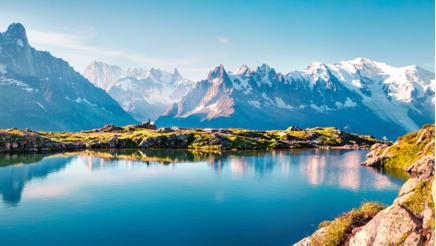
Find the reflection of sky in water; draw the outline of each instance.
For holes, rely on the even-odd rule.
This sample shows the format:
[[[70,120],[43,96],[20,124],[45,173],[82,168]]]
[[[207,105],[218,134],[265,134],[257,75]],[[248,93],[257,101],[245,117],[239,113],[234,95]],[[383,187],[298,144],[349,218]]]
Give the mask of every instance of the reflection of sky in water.
[[[187,154],[177,158],[181,163],[164,165],[154,162],[146,163],[142,161],[117,159],[108,160],[88,155],[78,155],[67,157],[57,156],[45,158],[33,164],[7,166],[0,168],[0,191],[3,201],[0,206],[0,237],[11,244],[19,245],[33,242],[17,235],[21,233],[42,237],[51,242],[70,234],[71,228],[77,230],[76,225],[88,221],[83,227],[82,236],[70,239],[72,244],[90,243],[91,238],[101,237],[102,243],[116,243],[117,239],[97,228],[113,230],[131,238],[131,244],[140,244],[139,238],[149,243],[203,245],[254,244],[258,245],[289,244],[314,230],[314,225],[359,205],[362,201],[377,200],[387,203],[392,201],[403,181],[359,165],[364,158],[365,151],[321,150],[300,151],[250,152],[200,157]],[[169,239],[166,234],[172,229],[184,232]],[[122,227],[126,223],[141,229],[129,231]],[[44,230],[48,225],[55,228],[55,235]],[[109,226],[105,221],[113,221]],[[131,221],[137,217],[143,219]]]

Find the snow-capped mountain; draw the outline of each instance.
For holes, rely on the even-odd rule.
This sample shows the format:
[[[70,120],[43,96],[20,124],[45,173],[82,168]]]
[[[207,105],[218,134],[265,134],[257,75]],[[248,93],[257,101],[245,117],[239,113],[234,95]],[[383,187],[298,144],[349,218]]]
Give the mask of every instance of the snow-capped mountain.
[[[197,83],[193,89],[156,121],[157,125],[192,127],[239,127],[259,129],[283,129],[290,125],[296,125],[304,127],[325,126],[333,126],[358,133],[373,134],[379,137],[386,136],[393,138],[406,132],[418,129],[422,124],[434,122],[434,101],[435,87],[434,74],[417,66],[395,67],[365,58],[359,58],[330,65],[318,63],[310,64],[304,71],[294,71],[287,74],[282,74],[265,64],[253,70],[244,65],[233,72],[227,72],[221,65],[209,73],[208,78]]]
[[[105,124],[111,123],[123,125],[136,122],[104,91],[96,87],[72,68],[64,60],[54,57],[46,51],[39,51],[30,46],[26,34],[25,28],[19,22],[10,25],[6,31],[0,34],[0,128],[16,127],[21,128],[30,128],[36,130],[52,130],[61,131],[66,130],[73,131],[101,127]]]
[[[172,73],[158,69],[130,68],[123,70],[120,66],[111,65],[101,62],[93,62],[84,70],[83,75],[91,81],[97,86],[105,90],[128,112],[135,118],[141,121],[145,121],[149,119],[154,120],[163,113],[164,113],[168,106],[182,98],[194,86],[193,82],[182,77],[176,68]]]

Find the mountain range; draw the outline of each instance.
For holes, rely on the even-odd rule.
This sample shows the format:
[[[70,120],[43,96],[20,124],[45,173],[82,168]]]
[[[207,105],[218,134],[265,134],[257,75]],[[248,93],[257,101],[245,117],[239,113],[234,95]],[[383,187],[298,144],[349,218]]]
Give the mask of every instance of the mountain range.
[[[62,59],[53,57],[49,52],[37,50],[30,46],[28,40],[24,26],[18,23],[12,23],[5,32],[0,34],[0,128],[30,128],[36,130],[75,131],[99,127],[109,123],[123,125],[137,122],[121,108],[117,102],[101,89],[96,87]]]
[[[82,75],[74,70],[67,62],[44,51],[39,51],[30,46],[23,25],[14,22],[0,36],[0,128],[31,128],[37,130],[74,131],[100,127],[106,124],[124,125],[152,119],[159,126],[222,128],[228,127],[258,129],[284,129],[291,125],[303,127],[330,126],[362,134],[371,134],[377,137],[387,136],[392,139],[407,132],[418,129],[422,124],[434,122],[435,108],[435,74],[417,66],[396,67],[362,57],[333,64],[312,63],[305,70],[280,73],[265,63],[252,70],[246,64],[233,71],[226,70],[222,64],[211,71],[206,79],[196,82],[184,78],[177,70],[169,72],[154,68],[123,68],[101,62],[92,62],[85,70]]]
[[[121,67],[101,62],[95,61],[88,65],[82,74],[98,87],[103,89],[121,105],[123,109],[136,119],[141,121],[154,120],[164,113],[169,106],[183,97],[189,91],[193,88],[194,82],[184,78],[180,74],[176,68],[173,73],[154,68],[148,69],[131,67],[127,69],[122,69]]]
[[[349,131],[381,137],[385,136],[393,138],[410,131],[415,130],[425,123],[434,122],[434,100],[435,88],[434,73],[416,66],[396,67],[360,57],[355,59],[332,64],[312,63],[304,70],[281,74],[266,64],[260,66],[253,70],[244,65],[232,72],[228,71],[221,65],[212,70],[206,79],[199,82],[182,98],[157,119],[156,123],[161,126],[202,127],[230,127],[260,129],[283,129],[291,125],[297,125],[301,127],[334,126]]]

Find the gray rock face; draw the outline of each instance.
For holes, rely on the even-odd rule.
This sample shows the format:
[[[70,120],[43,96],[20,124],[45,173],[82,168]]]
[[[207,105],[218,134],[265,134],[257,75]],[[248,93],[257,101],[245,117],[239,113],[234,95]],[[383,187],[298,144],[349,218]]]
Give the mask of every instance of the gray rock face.
[[[435,157],[432,155],[428,155],[423,157],[417,161],[409,167],[408,167],[407,171],[417,178],[426,179],[430,178],[434,173]]]
[[[30,46],[24,27],[19,22],[10,25],[6,32],[0,33],[0,128],[9,128],[14,127],[23,128],[29,128],[36,130],[75,131],[101,127],[106,124],[112,123],[118,125],[124,125],[136,122],[106,93],[92,84],[61,59],[53,57],[50,53],[36,50]]]
[[[389,144],[377,143],[371,147],[371,150],[366,156],[367,159],[361,164],[365,166],[380,167],[383,165],[383,161],[387,159],[388,157],[386,153],[387,153],[389,146]]]
[[[393,205],[380,212],[369,222],[364,226],[350,239],[349,244],[350,246],[371,245],[377,246],[392,245],[396,245],[404,242],[404,238],[411,234],[411,233],[419,227],[412,216],[404,209],[397,205]]]

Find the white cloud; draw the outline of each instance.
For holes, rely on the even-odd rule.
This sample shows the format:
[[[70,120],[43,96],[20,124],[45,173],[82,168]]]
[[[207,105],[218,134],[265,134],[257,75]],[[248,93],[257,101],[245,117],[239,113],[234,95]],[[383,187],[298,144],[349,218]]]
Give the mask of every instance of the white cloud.
[[[85,35],[77,36],[65,33],[49,32],[34,30],[28,30],[27,32],[30,44],[38,49],[44,49],[49,51],[54,55],[60,57],[68,62],[79,71],[81,71],[91,62],[95,60],[99,60],[119,65],[137,66],[146,67],[156,67],[164,69],[171,70],[175,67],[188,67],[197,62],[197,59],[163,59],[148,57],[128,49],[121,49],[105,47],[102,47],[90,44],[92,40],[88,40],[91,35]]]
[[[224,37],[218,37],[217,39],[219,43],[224,44],[229,44],[230,42],[230,40],[228,38]]]

